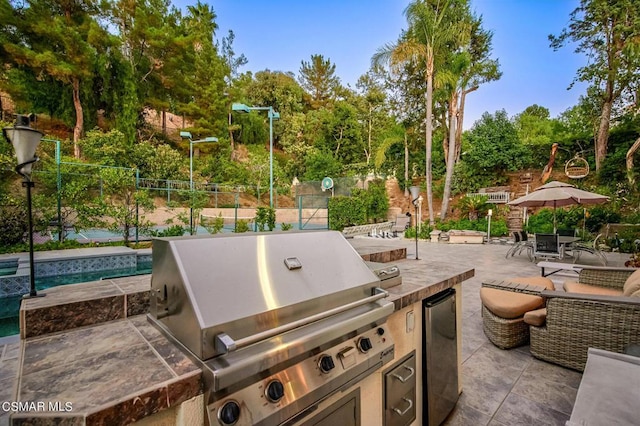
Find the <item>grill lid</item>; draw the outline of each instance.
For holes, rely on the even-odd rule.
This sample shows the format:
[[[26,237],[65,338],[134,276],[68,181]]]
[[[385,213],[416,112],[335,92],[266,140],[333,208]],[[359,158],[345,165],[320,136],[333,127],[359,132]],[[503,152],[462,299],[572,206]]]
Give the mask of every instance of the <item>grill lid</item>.
[[[288,324],[294,324],[306,318],[372,297],[381,282],[340,233],[333,231],[222,235],[210,237],[162,238],[153,240],[151,315],[161,322],[176,338],[202,360],[222,354],[234,346],[234,342]]]

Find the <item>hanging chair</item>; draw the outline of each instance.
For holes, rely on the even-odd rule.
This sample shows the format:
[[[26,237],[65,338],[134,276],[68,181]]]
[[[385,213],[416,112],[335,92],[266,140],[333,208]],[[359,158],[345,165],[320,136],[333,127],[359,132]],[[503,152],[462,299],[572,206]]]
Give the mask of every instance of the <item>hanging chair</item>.
[[[586,177],[589,173],[589,165],[587,161],[583,158],[577,155],[565,163],[565,173],[567,177],[574,179],[578,179]]]

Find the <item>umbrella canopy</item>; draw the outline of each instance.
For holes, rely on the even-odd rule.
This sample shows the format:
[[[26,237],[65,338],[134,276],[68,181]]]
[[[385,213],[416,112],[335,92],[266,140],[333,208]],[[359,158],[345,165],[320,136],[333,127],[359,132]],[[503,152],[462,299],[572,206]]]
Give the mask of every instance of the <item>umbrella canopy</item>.
[[[584,205],[601,204],[608,201],[610,197],[578,189],[573,185],[556,181],[552,181],[536,189],[528,195],[518,198],[508,203],[509,205],[525,207],[553,207],[554,211],[554,233],[555,231],[555,208],[570,205]]]

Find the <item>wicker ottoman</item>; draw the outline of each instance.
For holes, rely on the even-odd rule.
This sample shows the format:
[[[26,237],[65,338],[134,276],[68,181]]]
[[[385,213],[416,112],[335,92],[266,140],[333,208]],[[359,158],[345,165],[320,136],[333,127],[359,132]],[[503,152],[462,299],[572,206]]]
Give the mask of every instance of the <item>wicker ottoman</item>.
[[[529,325],[525,323],[523,318],[525,313],[542,307],[544,303],[543,297],[484,287],[480,291],[480,296],[482,303],[483,330],[488,338],[493,344],[502,349],[508,349],[526,344],[529,340]],[[541,286],[554,290],[553,282],[549,279],[542,277],[520,277],[509,280],[513,282]]]

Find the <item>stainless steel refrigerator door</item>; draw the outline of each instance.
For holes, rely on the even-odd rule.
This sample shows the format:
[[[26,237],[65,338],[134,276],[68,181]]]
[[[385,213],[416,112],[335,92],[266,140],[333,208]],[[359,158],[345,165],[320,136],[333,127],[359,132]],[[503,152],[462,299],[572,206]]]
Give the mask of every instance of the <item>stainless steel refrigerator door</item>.
[[[434,426],[440,425],[454,408],[458,399],[458,374],[455,290],[451,289],[424,300],[423,373],[423,391],[424,405],[423,418],[428,419],[428,426]]]

